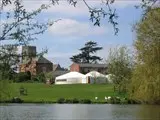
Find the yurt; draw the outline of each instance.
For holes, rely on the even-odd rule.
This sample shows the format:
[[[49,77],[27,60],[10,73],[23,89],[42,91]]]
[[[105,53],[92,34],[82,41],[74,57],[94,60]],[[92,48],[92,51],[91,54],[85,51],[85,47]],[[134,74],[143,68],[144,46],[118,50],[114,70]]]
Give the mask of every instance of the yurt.
[[[96,71],[92,71],[90,72],[85,75],[88,82],[89,83],[93,84],[94,83],[107,83],[107,79],[106,76]]]
[[[55,82],[55,84],[73,84],[86,83],[86,82],[85,78],[86,79],[85,75],[82,74],[78,72],[71,72],[67,73],[63,75],[56,77]]]

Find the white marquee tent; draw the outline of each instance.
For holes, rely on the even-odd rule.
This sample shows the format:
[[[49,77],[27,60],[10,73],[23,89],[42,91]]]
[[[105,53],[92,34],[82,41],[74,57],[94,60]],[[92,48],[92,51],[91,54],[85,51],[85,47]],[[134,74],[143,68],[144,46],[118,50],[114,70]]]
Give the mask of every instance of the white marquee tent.
[[[86,76],[80,73],[76,72],[69,72],[69,73],[56,77],[55,82],[55,84],[73,84],[86,83]]]
[[[104,77],[106,76],[96,71],[92,71],[88,73],[84,76],[97,77]]]
[[[87,83],[92,83],[90,84],[95,83],[106,83],[107,81],[107,80],[106,76],[96,71],[92,71],[90,72],[85,75],[88,81],[89,78],[89,82]]]

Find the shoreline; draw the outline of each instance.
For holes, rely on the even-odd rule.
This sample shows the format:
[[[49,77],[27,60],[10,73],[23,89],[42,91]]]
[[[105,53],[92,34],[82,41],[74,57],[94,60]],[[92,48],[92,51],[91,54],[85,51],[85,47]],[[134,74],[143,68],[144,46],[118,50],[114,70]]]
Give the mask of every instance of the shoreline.
[[[10,101],[0,101],[0,104],[115,104],[119,105],[117,104],[122,105],[137,104],[142,104],[142,103],[134,101],[119,102],[115,102],[111,101],[113,102],[101,101],[90,101],[92,100],[85,102],[83,102],[79,100],[80,101],[75,102],[71,101],[73,102],[62,101],[64,102],[54,101],[22,101],[24,100],[16,102]]]

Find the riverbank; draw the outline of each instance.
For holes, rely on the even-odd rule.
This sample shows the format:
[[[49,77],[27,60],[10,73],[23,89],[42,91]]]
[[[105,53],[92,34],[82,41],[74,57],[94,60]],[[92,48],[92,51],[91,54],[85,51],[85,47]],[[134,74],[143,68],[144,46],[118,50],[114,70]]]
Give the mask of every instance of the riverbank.
[[[123,98],[127,96],[123,94],[119,95],[119,94],[114,92],[112,84],[84,84],[66,85],[48,85],[41,83],[12,83],[9,85],[10,91],[10,99],[4,101],[9,102],[11,102],[11,99],[16,98],[20,98],[23,102],[24,103],[58,103],[59,99],[66,99],[62,102],[67,103],[73,103],[76,98],[79,102],[77,103],[86,103],[86,101],[91,101],[91,103],[99,103],[103,104],[107,102],[106,101],[105,97],[112,96]],[[26,94],[22,95],[20,93],[20,89],[23,88],[26,90]]]
[[[4,104],[3,103],[9,104],[7,103],[21,103],[19,104],[23,103],[24,104],[26,103],[33,104],[31,103],[36,104],[141,104],[140,102],[125,98],[113,97],[112,97],[109,99],[104,101],[100,101],[96,100],[98,101],[95,100],[93,101],[89,99],[81,99],[73,98],[75,99],[70,99],[60,98],[56,100],[58,101],[33,101],[35,102],[31,101],[25,101],[20,98],[16,97],[12,98],[11,100],[0,102],[0,103]]]

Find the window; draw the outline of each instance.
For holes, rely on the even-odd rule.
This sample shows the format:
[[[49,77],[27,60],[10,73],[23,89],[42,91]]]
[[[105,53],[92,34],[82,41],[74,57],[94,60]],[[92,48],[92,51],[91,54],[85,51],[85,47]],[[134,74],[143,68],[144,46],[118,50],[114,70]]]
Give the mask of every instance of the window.
[[[55,81],[59,82],[63,82],[68,80],[66,79],[59,79]]]

